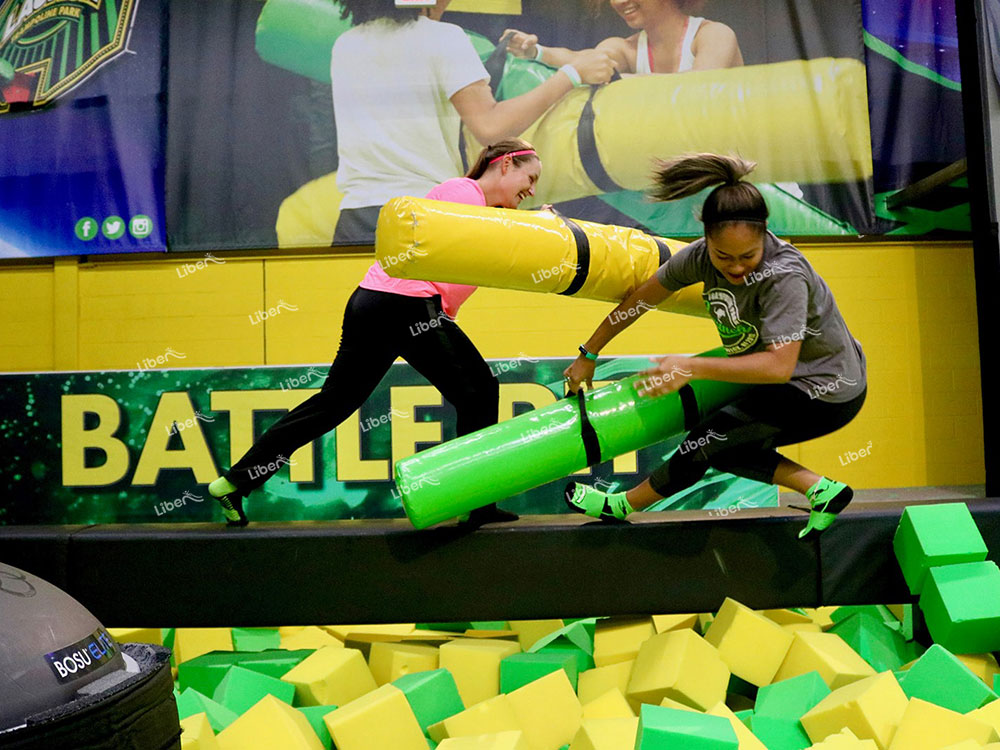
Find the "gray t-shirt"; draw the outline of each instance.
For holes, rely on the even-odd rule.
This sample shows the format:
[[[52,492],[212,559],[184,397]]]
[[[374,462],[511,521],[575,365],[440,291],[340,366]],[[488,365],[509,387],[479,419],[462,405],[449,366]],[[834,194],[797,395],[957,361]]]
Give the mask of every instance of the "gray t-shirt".
[[[729,356],[765,351],[770,344],[786,345],[796,341],[802,342],[798,360],[790,382],[813,398],[836,403],[846,402],[859,395],[866,387],[866,358],[859,342],[851,336],[828,286],[796,248],[767,231],[761,264],[738,285],[730,282],[711,265],[705,239],[701,238],[680,250],[658,269],[656,276],[665,288],[672,291],[700,282],[704,283],[703,298]]]

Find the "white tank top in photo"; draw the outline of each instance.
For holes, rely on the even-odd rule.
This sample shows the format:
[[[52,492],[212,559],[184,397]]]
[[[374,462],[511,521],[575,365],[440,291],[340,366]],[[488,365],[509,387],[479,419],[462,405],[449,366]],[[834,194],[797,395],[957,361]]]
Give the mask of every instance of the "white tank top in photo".
[[[704,18],[698,17],[688,17],[686,30],[681,43],[679,66],[677,72],[686,72],[692,69],[694,61],[694,55],[692,50],[694,38]],[[648,40],[646,30],[641,30],[638,35],[637,44],[636,70],[635,75],[647,75],[653,73],[650,66]]]

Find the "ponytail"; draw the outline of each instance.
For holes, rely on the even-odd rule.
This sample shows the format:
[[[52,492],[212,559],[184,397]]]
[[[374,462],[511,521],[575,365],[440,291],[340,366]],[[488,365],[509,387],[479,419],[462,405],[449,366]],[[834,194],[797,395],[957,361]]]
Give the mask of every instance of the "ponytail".
[[[755,162],[732,156],[724,156],[707,153],[699,153],[658,162],[654,175],[655,184],[651,194],[652,199],[663,201],[675,200],[693,195],[713,185],[719,185],[705,198],[701,215],[706,235],[712,234],[725,223],[738,222],[759,225],[762,233],[766,227],[768,210],[762,195],[752,183],[742,180],[757,166]]]
[[[536,153],[516,154],[515,152],[529,151],[534,152],[534,147],[524,139],[512,137],[503,139],[482,149],[475,162],[465,176],[472,179],[478,179],[483,176],[492,161],[511,153],[513,165],[519,166],[528,162],[533,159],[539,159]]]

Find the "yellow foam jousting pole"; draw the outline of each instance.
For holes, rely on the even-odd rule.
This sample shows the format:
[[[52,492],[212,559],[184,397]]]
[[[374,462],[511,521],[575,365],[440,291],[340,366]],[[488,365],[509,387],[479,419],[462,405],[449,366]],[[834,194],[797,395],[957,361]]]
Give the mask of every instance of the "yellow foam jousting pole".
[[[546,211],[534,212],[459,204],[409,197],[391,199],[381,210],[376,231],[375,249],[377,261],[389,276],[545,293],[552,293],[617,303],[652,276],[658,267],[686,243],[660,238],[635,229],[570,219]],[[670,312],[707,317],[699,283],[671,296],[660,308]]]
[[[567,94],[522,134],[541,153],[545,167],[534,198],[523,205],[529,207],[625,189],[644,190],[650,186],[651,157],[667,158],[690,152],[735,153],[758,162],[753,180],[763,182],[831,183],[860,181],[873,176],[867,102],[865,65],[854,59],[819,58],[716,70],[630,77],[598,88],[582,87]],[[471,163],[482,147],[465,127],[467,157]]]

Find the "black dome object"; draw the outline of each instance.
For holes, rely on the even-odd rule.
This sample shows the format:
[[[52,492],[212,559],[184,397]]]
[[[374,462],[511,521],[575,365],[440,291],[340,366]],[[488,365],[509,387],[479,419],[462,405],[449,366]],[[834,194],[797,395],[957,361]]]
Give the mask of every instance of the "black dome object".
[[[109,673],[126,669],[120,647],[91,613],[71,596],[40,578],[12,566],[0,563],[0,731],[24,724],[26,717],[61,705],[74,699],[79,689]]]

